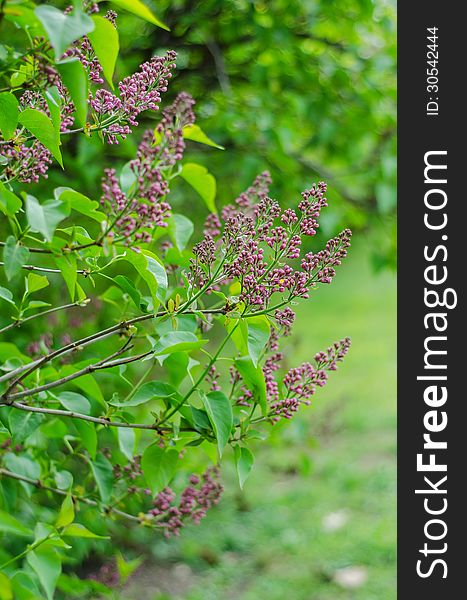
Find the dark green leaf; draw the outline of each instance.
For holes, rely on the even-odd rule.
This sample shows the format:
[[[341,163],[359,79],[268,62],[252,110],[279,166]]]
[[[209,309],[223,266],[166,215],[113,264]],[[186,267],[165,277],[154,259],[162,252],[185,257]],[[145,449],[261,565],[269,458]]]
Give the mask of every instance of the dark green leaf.
[[[207,394],[201,391],[201,397],[210,420],[217,439],[219,455],[222,456],[222,453],[230,437],[233,424],[233,418],[231,402],[226,395],[219,391],[214,391]]]
[[[253,467],[254,461],[254,456],[248,448],[237,446],[235,446],[235,459],[239,484],[241,489],[243,489],[244,484],[250,473]]]
[[[156,445],[150,445],[144,452],[142,458],[142,469],[146,480],[153,494],[159,492],[169,484],[174,474],[178,460],[178,452],[174,449],[163,449]]]
[[[52,154],[59,164],[63,167],[63,163],[59,145],[60,147],[60,135],[56,130],[53,123],[46,114],[36,109],[31,108],[27,108],[19,113],[19,122],[35,136]]]
[[[45,418],[43,414],[23,411],[19,410],[11,410],[9,417],[9,425],[15,443],[21,443],[39,427]]]
[[[61,272],[69,293],[72,303],[75,299],[77,279],[77,263],[76,256],[72,254],[67,254],[63,255],[54,257],[55,263]]]
[[[19,113],[18,106],[18,102],[16,98],[12,93],[6,92],[2,92],[0,95],[0,130],[5,140],[9,140],[13,135],[16,129],[18,122],[18,117]]]

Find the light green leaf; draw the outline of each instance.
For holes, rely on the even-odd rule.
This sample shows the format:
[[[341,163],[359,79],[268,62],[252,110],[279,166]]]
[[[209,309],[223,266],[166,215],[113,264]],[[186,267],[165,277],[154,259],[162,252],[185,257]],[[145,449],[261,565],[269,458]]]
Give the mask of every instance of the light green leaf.
[[[231,402],[226,395],[219,391],[214,391],[207,394],[201,391],[200,395],[211,423],[217,439],[219,455],[222,456],[222,453],[230,437],[231,431],[233,424],[233,418]]]
[[[48,600],[53,600],[57,581],[61,571],[61,562],[59,556],[56,551],[49,547],[43,545],[32,551],[27,554],[27,560],[32,568],[36,573],[43,588],[46,593]]]
[[[143,453],[141,465],[146,480],[153,494],[159,492],[169,484],[174,474],[178,460],[178,452],[174,449],[163,449],[156,445],[150,445]]]
[[[12,453],[8,453],[3,459],[6,466],[9,470],[23,476],[36,480],[40,478],[40,465],[26,455],[16,455]],[[21,481],[20,484],[23,488],[28,496],[31,496],[33,488],[31,484]]]
[[[19,113],[19,122],[27,129],[49,150],[63,169],[63,162],[59,146],[60,146],[60,135],[56,130],[53,123],[46,114],[36,109],[31,108],[27,108]]]
[[[0,600],[14,600],[13,591],[12,585],[9,577],[5,573],[0,572]]]
[[[7,239],[4,247],[3,256],[5,272],[7,279],[10,280],[21,271],[22,266],[27,262],[29,255],[29,250],[17,242],[13,236],[9,236]]]
[[[65,498],[61,506],[59,514],[55,524],[55,528],[60,528],[65,527],[73,522],[75,514],[74,508],[74,504],[70,493],[68,493]]]
[[[109,402],[112,406],[123,407],[137,406],[156,399],[170,398],[178,394],[177,390],[169,384],[161,381],[152,381],[141,386],[134,395],[127,401],[119,402],[111,401]]]
[[[48,286],[49,282],[46,276],[39,275],[35,273],[29,273],[26,280],[26,296],[27,296]]]
[[[8,513],[0,509],[0,532],[13,535],[21,536],[32,537],[33,532],[14,517]]]
[[[7,302],[15,306],[15,302],[13,300],[13,295],[11,291],[4,287],[0,286],[0,298],[4,299]]]
[[[53,124],[57,141],[60,146],[61,115],[60,107],[61,103],[61,97],[57,87],[53,86],[48,88],[45,94],[47,104],[49,109],[50,115],[51,120]]]
[[[215,203],[216,191],[216,181],[213,175],[209,173],[205,167],[201,165],[193,163],[184,164],[180,176],[195,189],[204,201],[210,212],[215,213],[217,212]]]
[[[113,89],[113,84],[112,80],[119,51],[119,38],[117,30],[109,20],[97,15],[93,15],[92,18],[95,26],[93,31],[89,33],[88,37],[92,45],[96,55],[102,67],[104,75],[109,84]]]
[[[119,447],[121,451],[125,456],[128,460],[132,460],[134,456],[135,440],[135,433],[134,429],[128,428],[117,427],[117,435],[118,439]]]
[[[85,127],[88,110],[88,80],[86,72],[80,61],[76,58],[72,58],[56,64],[56,67],[64,84],[68,91],[75,107],[75,115],[76,124],[81,127]]]
[[[148,7],[139,0],[111,0],[111,3],[130,12],[143,19],[165,30],[170,31],[170,30],[162,21],[158,19]]]
[[[216,143],[207,136],[204,132],[198,125],[194,124],[188,124],[183,127],[183,138],[190,140],[223,150],[226,148]]]
[[[42,204],[33,196],[27,194],[26,201],[26,213],[28,221],[32,231],[41,233],[48,242],[52,241],[55,230],[59,223],[69,215],[70,209],[68,204],[59,200],[48,200]]]
[[[168,221],[168,234],[177,248],[181,251],[185,249],[188,242],[194,231],[194,225],[190,219],[180,214],[172,214]]]
[[[199,348],[208,342],[205,340],[201,340],[197,338],[197,336],[190,332],[184,331],[172,331],[162,335],[153,348],[155,355],[163,355],[181,351],[189,352],[190,351]]]
[[[89,401],[85,397],[80,394],[73,392],[65,391],[60,393],[57,397],[62,405],[68,410],[72,412],[86,414],[90,414],[90,405]]]
[[[61,533],[63,536],[74,537],[88,538],[99,539],[109,539],[109,536],[103,536],[96,534],[92,532],[83,525],[78,523],[72,523],[63,529]]]
[[[35,13],[41,22],[48,35],[50,42],[54,49],[56,58],[60,59],[70,44],[90,32],[94,29],[94,22],[91,17],[75,7],[71,13],[66,16],[61,10],[49,5],[42,5],[35,8]]]
[[[254,456],[248,448],[237,446],[235,446],[235,459],[237,472],[240,488],[243,489],[244,484],[250,473],[253,467],[254,461]]]
[[[263,415],[267,416],[267,403],[266,388],[263,371],[259,365],[255,367],[250,357],[243,357],[235,360],[235,365],[239,372],[243,378],[245,383],[252,393],[256,401],[259,402]]]
[[[0,211],[7,216],[11,217],[20,210],[22,204],[20,199],[12,192],[0,181]]]
[[[101,498],[104,503],[107,503],[110,499],[112,491],[113,481],[113,471],[112,466],[108,459],[102,454],[98,454],[95,460],[90,462],[91,467],[97,486]]]
[[[136,289],[128,278],[122,275],[118,275],[113,278],[114,282],[125,292],[129,295],[136,307],[136,308],[141,309],[141,296],[137,289]]]
[[[18,106],[18,102],[15,96],[12,93],[4,92],[0,94],[0,130],[5,140],[9,140],[13,135],[16,129],[18,122],[18,117],[19,113]]]

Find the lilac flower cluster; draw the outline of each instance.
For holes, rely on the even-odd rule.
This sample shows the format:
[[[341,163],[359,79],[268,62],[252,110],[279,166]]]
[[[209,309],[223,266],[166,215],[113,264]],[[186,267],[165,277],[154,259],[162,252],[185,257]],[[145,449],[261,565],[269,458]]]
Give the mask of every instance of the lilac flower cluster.
[[[102,191],[101,204],[113,225],[108,235],[122,237],[127,245],[144,242],[150,242],[152,238],[151,232],[156,227],[166,227],[171,208],[165,198],[169,192],[168,179],[166,170],[183,157],[183,146],[179,143],[173,143],[173,139],[178,139],[177,129],[173,123],[195,122],[191,108],[194,103],[188,94],[183,93],[176,98],[173,104],[164,111],[162,122],[164,126],[158,128],[159,143],[153,144],[153,130],[146,131],[138,148],[137,158],[129,163],[136,179],[132,190],[126,194],[122,191],[114,169],[106,169],[102,182]]]
[[[157,111],[161,100],[161,94],[167,91],[168,82],[172,76],[172,72],[175,67],[176,52],[170,50],[163,56],[155,56],[150,60],[140,65],[140,70],[122,80],[118,85],[120,93],[119,97],[101,87],[90,100],[90,105],[93,111],[97,125],[108,142],[112,144],[118,143],[119,138],[124,139],[131,131],[130,126],[138,126],[137,116],[142,112],[148,110]]]
[[[325,249],[315,254],[309,253],[303,258],[299,270],[292,261],[299,259],[302,236],[314,236],[318,228],[318,220],[321,210],[327,206],[326,194],[326,184],[322,182],[303,192],[297,211],[290,208],[282,211],[278,203],[267,196],[270,178],[267,172],[258,176],[251,187],[237,198],[235,203],[223,208],[220,220],[217,215],[210,215],[204,225],[205,239],[196,246],[188,278],[190,284],[193,288],[207,286],[205,291],[214,290],[237,279],[241,286],[240,300],[250,312],[267,310],[270,306],[272,297],[279,294],[283,297],[279,307],[297,298],[308,298],[310,290],[318,283],[330,283],[335,273],[335,268],[346,255],[346,250],[350,244],[351,230],[346,230],[326,244]],[[215,250],[224,247],[221,272],[214,270]],[[278,312],[278,319],[290,320],[292,311]],[[217,273],[215,280],[211,277],[213,270]]]
[[[219,502],[224,487],[219,482],[220,471],[217,467],[208,468],[202,476],[191,475],[190,484],[182,492],[179,499],[178,506],[175,504],[176,496],[172,489],[167,487],[156,496],[153,502],[154,507],[148,511],[147,516],[152,524],[162,529],[165,537],[178,536],[182,527],[189,521],[198,524],[205,517],[208,510]]]

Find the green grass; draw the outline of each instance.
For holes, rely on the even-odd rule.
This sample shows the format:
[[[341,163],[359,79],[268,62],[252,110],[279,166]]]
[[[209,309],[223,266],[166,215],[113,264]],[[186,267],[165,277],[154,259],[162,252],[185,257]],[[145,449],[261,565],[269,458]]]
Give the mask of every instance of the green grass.
[[[225,475],[226,492],[224,500],[199,526],[186,529],[179,540],[167,542],[155,541],[152,551],[158,562],[146,566],[128,586],[125,598],[199,600],[391,600],[396,597],[395,547],[396,541],[395,499],[396,491],[395,453],[396,449],[396,329],[395,276],[389,273],[377,275],[371,272],[364,241],[360,240],[339,272],[332,286],[323,286],[309,302],[301,304],[295,330],[299,340],[285,351],[291,367],[312,357],[316,351],[347,335],[352,336],[352,347],[346,361],[331,377],[327,386],[316,394],[313,406],[304,409],[291,422],[276,426],[270,441],[258,447],[255,469],[242,495],[238,490],[232,468]],[[350,566],[364,567],[368,572],[367,582],[353,590],[341,587],[332,580],[335,570]],[[334,512],[346,515],[348,521],[335,531],[326,531],[322,519]]]

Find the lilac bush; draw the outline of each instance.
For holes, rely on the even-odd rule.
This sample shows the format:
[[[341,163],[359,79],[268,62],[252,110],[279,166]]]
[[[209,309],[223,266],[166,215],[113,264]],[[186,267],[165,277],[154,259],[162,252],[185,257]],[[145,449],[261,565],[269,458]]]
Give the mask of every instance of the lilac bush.
[[[185,161],[187,141],[216,146],[195,122],[195,100],[184,90],[162,109],[156,125],[142,134],[135,156],[122,169],[107,165],[102,172],[102,188],[91,198],[67,186],[67,140],[75,136],[99,136],[104,144],[115,144],[132,133],[145,112],[156,114],[170,83],[177,56],[171,50],[144,63],[110,90],[108,53],[102,53],[102,42],[117,34],[115,12],[101,16],[93,3],[84,11],[76,7],[62,13],[51,6],[39,6],[34,17],[50,35],[33,38],[25,55],[33,66],[19,85],[13,84],[18,60],[14,53],[3,74],[8,89],[0,92],[0,209],[3,213],[2,308],[0,394],[0,477],[5,491],[0,504],[0,532],[8,532],[0,573],[8,589],[17,589],[16,570],[22,568],[49,599],[53,596],[68,542],[81,537],[96,543],[122,521],[162,532],[167,537],[178,534],[187,523],[198,523],[221,498],[221,461],[234,460],[242,487],[253,466],[252,443],[258,432],[293,417],[326,383],[329,374],[345,356],[351,343],[347,337],[315,355],[313,361],[290,368],[280,350],[282,340],[292,335],[297,302],[312,298],[320,284],[330,284],[350,245],[351,233],[347,228],[315,253],[302,250],[318,232],[320,212],[327,207],[325,182],[311,184],[297,200],[295,208],[283,207],[270,195],[271,175],[264,171],[232,203],[217,210],[214,179],[204,166]],[[63,185],[38,200],[27,186],[45,178],[55,162],[64,166]],[[62,48],[68,28],[50,33],[47,18],[71,19],[79,15],[77,34]],[[198,198],[204,224],[197,228],[179,207],[181,193],[191,202]],[[21,542],[23,536],[32,540],[26,547]]]

